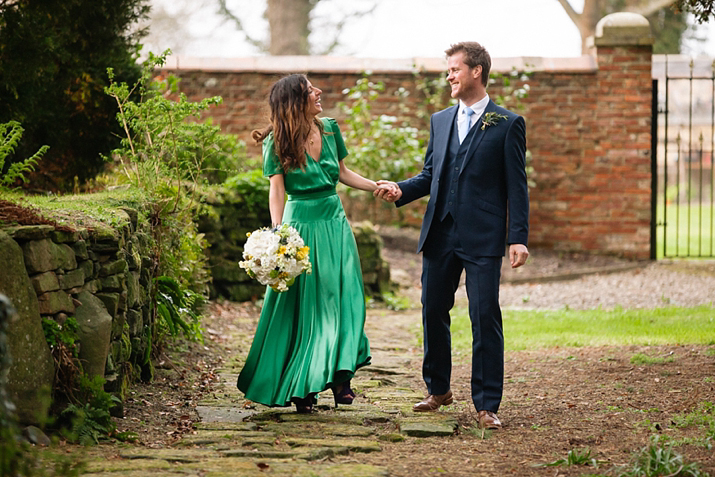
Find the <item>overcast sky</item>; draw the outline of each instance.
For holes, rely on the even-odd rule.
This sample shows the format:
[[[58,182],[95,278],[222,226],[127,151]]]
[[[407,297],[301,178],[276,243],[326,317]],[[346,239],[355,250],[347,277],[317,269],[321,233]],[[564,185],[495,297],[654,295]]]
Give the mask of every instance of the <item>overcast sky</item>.
[[[333,54],[350,56],[384,58],[441,57],[449,44],[465,40],[475,40],[485,45],[493,57],[537,56],[544,57],[580,57],[580,35],[557,0],[326,0],[319,3],[315,13],[322,18],[339,17],[341,10],[348,11],[352,8],[366,8],[378,1],[373,14],[349,23],[340,38],[342,47]],[[197,0],[188,0],[195,10],[187,15],[184,24],[194,39],[182,45],[151,45],[154,51],[170,47],[184,56],[203,57],[232,57],[253,56],[262,54],[245,41],[244,37],[215,13],[215,0],[204,0],[203,7]],[[265,0],[228,0],[229,7],[240,16],[249,33],[255,37],[266,36],[267,24],[262,17],[265,6]],[[715,56],[715,26],[713,20],[698,29],[697,34],[708,38],[707,43],[687,42],[684,53],[693,56],[704,55]],[[169,11],[176,11],[183,0],[153,0]],[[583,0],[570,0],[577,12],[582,8]],[[321,28],[314,28],[314,41],[320,42]]]

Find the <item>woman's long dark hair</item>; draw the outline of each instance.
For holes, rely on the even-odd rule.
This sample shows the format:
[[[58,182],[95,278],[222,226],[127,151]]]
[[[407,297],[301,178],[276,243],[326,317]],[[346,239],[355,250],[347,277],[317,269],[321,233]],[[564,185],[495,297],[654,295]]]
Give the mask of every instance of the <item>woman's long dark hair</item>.
[[[257,143],[261,143],[270,133],[274,133],[275,151],[282,167],[286,171],[298,168],[304,168],[306,163],[305,145],[311,129],[311,121],[315,122],[322,136],[323,130],[322,124],[319,120],[307,117],[307,109],[310,91],[309,92],[307,76],[300,74],[292,74],[281,79],[272,86],[269,97],[270,115],[270,123],[265,129],[252,131],[252,137]]]

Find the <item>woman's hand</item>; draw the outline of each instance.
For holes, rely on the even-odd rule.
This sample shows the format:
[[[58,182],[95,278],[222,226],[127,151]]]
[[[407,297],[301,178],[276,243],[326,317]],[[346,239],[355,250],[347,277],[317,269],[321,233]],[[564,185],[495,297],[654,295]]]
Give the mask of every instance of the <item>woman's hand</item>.
[[[394,182],[389,181],[385,180],[376,180],[377,187],[373,193],[374,196],[382,199],[388,202],[394,203],[401,198],[402,192],[399,186]]]

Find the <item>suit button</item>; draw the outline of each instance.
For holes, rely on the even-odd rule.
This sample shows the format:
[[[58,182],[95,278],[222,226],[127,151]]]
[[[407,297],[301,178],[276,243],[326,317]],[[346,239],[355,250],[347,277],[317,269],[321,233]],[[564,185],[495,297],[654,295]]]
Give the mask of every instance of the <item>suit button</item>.
[[[453,194],[454,194],[454,190],[449,191]]]
[[[458,171],[458,167],[455,167],[454,170],[457,171]]]

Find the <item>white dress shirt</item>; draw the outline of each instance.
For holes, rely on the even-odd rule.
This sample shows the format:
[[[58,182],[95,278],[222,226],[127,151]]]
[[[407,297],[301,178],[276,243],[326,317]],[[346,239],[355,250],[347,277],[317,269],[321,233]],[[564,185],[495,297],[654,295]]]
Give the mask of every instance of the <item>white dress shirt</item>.
[[[465,109],[466,107],[470,107],[474,113],[470,118],[471,120],[469,127],[470,129],[478,120],[482,115],[488,104],[490,99],[487,93],[484,98],[475,103],[471,105],[466,105],[463,101],[459,100],[458,122],[466,121],[465,114],[466,116]]]

